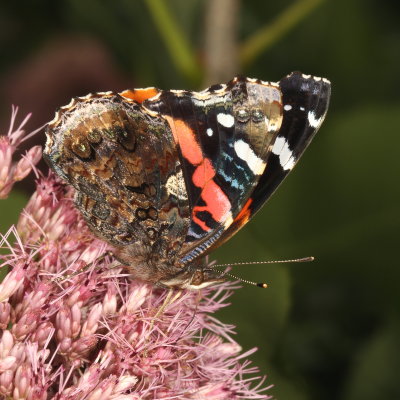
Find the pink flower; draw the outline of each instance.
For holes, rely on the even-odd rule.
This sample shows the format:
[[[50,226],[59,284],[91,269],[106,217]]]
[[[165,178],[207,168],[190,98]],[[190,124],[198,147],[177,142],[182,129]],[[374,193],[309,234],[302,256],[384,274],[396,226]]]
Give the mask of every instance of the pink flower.
[[[18,108],[13,106],[10,127],[6,136],[0,136],[0,198],[6,198],[11,190],[14,183],[21,180],[27,176],[39,161],[42,155],[42,151],[41,146],[35,146],[28,150],[17,163],[12,161],[13,155],[20,143],[21,143],[38,132],[41,128],[25,136],[25,132],[23,128],[32,114],[28,114],[18,127],[15,127],[17,112],[18,114]]]
[[[51,175],[39,178],[36,189],[20,217],[17,226],[11,228],[1,239],[2,247],[8,248],[8,254],[0,256],[2,268],[9,268],[9,273],[0,285],[0,397],[10,399],[98,400],[181,399],[268,399],[262,379],[254,375],[258,370],[245,360],[255,349],[242,353],[240,345],[231,338],[233,327],[217,320],[212,314],[228,305],[227,300],[236,287],[234,283],[227,282],[199,291],[183,291],[174,293],[173,300],[159,313],[169,292],[143,282],[132,280],[126,270],[107,253],[108,245],[93,236],[72,203],[72,190]],[[2,139],[4,154],[8,154],[21,136],[22,125],[6,140]],[[5,174],[8,162],[1,165],[5,182],[12,182],[15,176],[11,166]],[[11,235],[16,239],[11,246]]]

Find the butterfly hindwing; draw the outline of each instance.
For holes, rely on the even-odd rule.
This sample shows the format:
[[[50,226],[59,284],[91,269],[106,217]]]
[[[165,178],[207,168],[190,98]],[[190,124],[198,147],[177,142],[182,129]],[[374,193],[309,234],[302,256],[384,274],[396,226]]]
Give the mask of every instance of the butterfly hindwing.
[[[46,147],[45,156],[49,164],[58,174],[75,188],[75,202],[91,229],[120,250],[115,253],[124,261],[132,262],[132,252],[139,261],[141,253],[145,259],[150,255],[156,254],[158,258],[172,260],[182,246],[189,225],[190,217],[186,188],[176,147],[168,123],[157,115],[151,115],[143,110],[137,100],[113,93],[79,97],[59,111],[60,115],[53,123],[49,123],[47,130],[48,141]]]

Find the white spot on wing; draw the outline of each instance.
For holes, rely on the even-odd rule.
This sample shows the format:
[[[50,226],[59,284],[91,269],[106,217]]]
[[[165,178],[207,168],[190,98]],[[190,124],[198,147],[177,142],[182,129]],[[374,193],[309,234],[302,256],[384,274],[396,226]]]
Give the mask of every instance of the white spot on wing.
[[[146,111],[146,113],[154,117],[159,116],[159,114],[157,112],[150,109],[144,106],[143,107]],[[156,98],[152,98],[153,101]]]
[[[222,87],[218,88],[220,89],[214,90],[214,94],[222,94],[226,91],[227,87],[227,86],[228,85],[224,84],[219,85]]]
[[[235,141],[234,147],[235,151],[239,158],[240,158],[246,162],[248,166],[255,175],[260,175],[264,171],[265,165],[264,161],[257,156],[251,148],[248,143],[247,143],[242,140]]]
[[[186,92],[185,90],[175,89],[171,89],[170,92],[176,94],[178,96],[183,96]]]
[[[286,160],[285,159],[283,169],[286,170],[291,170],[294,166],[296,161],[293,155],[289,155],[291,156]],[[290,154],[292,154],[292,153],[290,151]],[[280,160],[282,163],[281,159],[280,157]]]
[[[232,214],[229,212],[227,215],[226,219],[224,223],[224,227],[226,227],[226,228],[230,226],[231,225],[233,221]]]
[[[313,128],[318,128],[321,124],[323,120],[323,117],[317,118],[316,117],[314,112],[313,111],[309,111],[308,114],[308,121],[309,125]]]
[[[226,95],[214,95],[216,94],[211,95],[208,93],[205,95],[201,94],[201,92],[193,92],[192,99],[192,100],[196,106],[203,107],[207,107],[214,106],[218,104],[224,103],[228,100],[227,99]]]
[[[272,151],[275,155],[279,156],[279,160],[281,167],[285,170],[289,170],[293,168],[295,164],[295,159],[291,150],[290,149],[288,144],[285,138],[281,136],[277,136],[276,140],[272,149]]]
[[[286,111],[290,111],[292,108],[292,106],[288,104],[287,103],[284,107],[285,112]]]
[[[219,124],[227,128],[229,128],[233,127],[234,123],[234,118],[233,116],[229,114],[220,113],[218,114],[217,115],[217,120]]]
[[[60,109],[64,110],[68,110],[68,109],[73,107],[76,103],[76,102],[75,98],[72,98],[68,104],[64,106],[63,105]]]
[[[106,91],[104,92],[100,92],[96,93],[97,95],[104,96],[108,96],[113,94],[113,92],[111,91]]]
[[[55,116],[48,124],[48,125],[52,125],[56,123],[60,119],[61,115],[61,114],[58,110],[55,114]]]
[[[211,137],[213,134],[213,130],[211,128],[207,128],[206,132],[209,137]]]
[[[89,100],[94,96],[91,94],[87,94],[89,95],[77,97],[81,100]],[[102,93],[98,93],[102,95],[104,94]]]
[[[151,102],[153,102],[157,100],[161,97],[162,93],[163,92],[160,92],[158,93],[154,96],[148,99],[147,100]]]
[[[173,195],[174,196],[180,200],[187,201],[187,193],[185,187],[183,183],[184,181],[183,174],[181,170],[179,170],[175,175],[171,175],[168,179],[165,186],[169,195]]]

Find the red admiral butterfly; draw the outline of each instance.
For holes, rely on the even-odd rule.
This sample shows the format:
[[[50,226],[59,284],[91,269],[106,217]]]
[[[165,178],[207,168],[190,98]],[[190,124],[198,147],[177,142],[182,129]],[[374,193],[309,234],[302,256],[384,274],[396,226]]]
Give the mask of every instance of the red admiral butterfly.
[[[115,255],[123,264],[127,264],[133,277],[171,288],[201,288],[221,280],[221,273],[204,265],[204,256],[230,238],[255,214],[295,165],[320,126],[326,114],[330,95],[330,84],[328,80],[294,72],[276,83],[238,77],[225,84],[215,85],[201,92],[177,90],[164,91],[154,88],[127,90],[120,93],[104,92],[76,98],[56,113],[55,119],[48,124],[45,158],[52,169],[76,189],[75,203],[94,233],[116,247]]]

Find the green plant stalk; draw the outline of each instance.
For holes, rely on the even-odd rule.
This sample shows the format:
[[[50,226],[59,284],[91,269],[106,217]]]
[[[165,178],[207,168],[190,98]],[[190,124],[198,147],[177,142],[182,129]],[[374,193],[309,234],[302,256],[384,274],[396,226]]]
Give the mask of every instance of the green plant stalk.
[[[178,25],[168,8],[166,0],[146,0],[145,2],[156,26],[171,56],[172,61],[180,72],[193,83],[197,83],[200,79],[201,75],[201,71],[195,57],[195,53],[186,39],[184,33],[180,30]]]
[[[299,0],[289,7],[271,23],[262,28],[243,43],[240,49],[240,63],[245,67],[252,63],[259,55],[277,42],[294,27],[305,18],[325,0]]]

